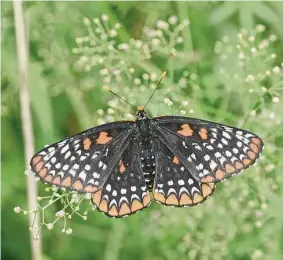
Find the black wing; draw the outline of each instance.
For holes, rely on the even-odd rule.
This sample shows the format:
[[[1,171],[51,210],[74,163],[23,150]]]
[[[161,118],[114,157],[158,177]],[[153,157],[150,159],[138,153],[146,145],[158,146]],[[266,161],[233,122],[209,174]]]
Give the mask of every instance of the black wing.
[[[147,188],[141,165],[141,161],[139,155],[138,143],[137,140],[132,140],[128,146],[120,156],[118,162],[109,174],[109,176],[102,188],[92,195],[92,201],[100,211],[111,217],[123,217],[134,213],[147,207],[150,203],[150,197]]]
[[[155,200],[161,203],[166,205],[183,207],[186,206],[193,206],[202,202],[209,196],[212,194],[215,188],[215,183],[201,183],[195,179],[193,175],[190,172],[174,154],[163,143],[156,139],[154,143],[154,149],[156,152],[156,173],[154,185],[153,193]]]
[[[135,131],[135,126],[133,122],[124,121],[111,123],[99,126],[85,131],[46,147],[33,156],[30,163],[31,168],[40,179],[46,183],[52,184],[61,187],[66,187],[67,189],[74,190],[81,192],[95,192],[105,183],[110,173],[117,164],[123,152],[128,146]]]
[[[196,180],[203,182],[216,182],[221,181],[247,168],[255,162],[260,155],[263,148],[263,142],[259,137],[252,133],[244,130],[212,122],[191,118],[170,116],[168,117],[159,117],[152,120],[154,128],[160,141],[164,143],[174,155],[176,155],[185,167],[193,175]]]

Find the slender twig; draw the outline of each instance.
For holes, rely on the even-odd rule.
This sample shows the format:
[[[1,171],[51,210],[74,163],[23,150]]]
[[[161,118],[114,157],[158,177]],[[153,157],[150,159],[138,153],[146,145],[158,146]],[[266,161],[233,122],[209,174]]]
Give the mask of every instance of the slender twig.
[[[34,153],[34,144],[32,122],[30,110],[30,105],[28,89],[28,44],[26,32],[22,1],[18,0],[13,1],[16,37],[18,60],[19,71],[20,95],[21,115],[25,155],[26,169],[28,166],[29,159],[30,159]],[[33,176],[28,175],[26,180],[27,182],[28,208],[30,209],[37,210],[37,184]],[[41,260],[41,241],[40,236],[37,241],[33,239],[32,232],[30,236],[31,245],[32,259],[35,260]],[[36,226],[39,227],[40,220],[39,219],[39,215],[38,213],[35,222]],[[33,220],[32,213],[29,216],[29,225],[32,226]]]

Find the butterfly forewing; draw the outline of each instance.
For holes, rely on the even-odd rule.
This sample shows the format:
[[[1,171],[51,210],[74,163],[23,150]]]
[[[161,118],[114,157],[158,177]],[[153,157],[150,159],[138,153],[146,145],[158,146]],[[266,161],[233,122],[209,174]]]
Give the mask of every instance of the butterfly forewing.
[[[103,185],[112,169],[116,165],[119,158],[128,145],[134,132],[135,126],[132,122],[116,122],[93,128],[46,147],[34,155],[30,163],[32,169],[39,178],[47,183],[81,192],[94,192]]]
[[[196,179],[202,182],[217,182],[225,179],[247,168],[254,163],[259,156],[263,148],[263,143],[261,139],[254,134],[244,130],[199,119],[180,117],[161,117],[152,119],[157,129],[159,138],[180,160]]]
[[[154,150],[158,152],[156,152],[156,173],[154,187],[153,192],[155,200],[161,203],[166,205],[183,207],[186,206],[193,206],[202,202],[210,195],[213,193],[215,187],[215,183],[202,183],[196,180],[190,172],[182,163],[177,156],[172,153],[162,142],[156,140],[154,144]]]
[[[150,199],[142,169],[139,155],[138,142],[133,139],[125,150],[121,155],[115,166],[110,173],[108,178],[103,187],[93,194],[92,201],[100,211],[104,212],[107,215],[113,217],[121,217],[129,215],[148,206],[150,203]]]

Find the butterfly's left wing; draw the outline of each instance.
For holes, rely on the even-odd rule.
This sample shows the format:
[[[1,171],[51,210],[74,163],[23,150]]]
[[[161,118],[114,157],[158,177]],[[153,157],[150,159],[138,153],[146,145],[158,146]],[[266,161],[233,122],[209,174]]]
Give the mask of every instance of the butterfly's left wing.
[[[196,180],[203,182],[217,182],[225,179],[247,168],[255,162],[259,156],[263,148],[263,141],[253,133],[240,129],[199,119],[173,116],[167,117],[159,117],[152,120],[155,132],[161,142],[165,144],[168,148],[181,162],[190,172]]]
[[[95,192],[104,184],[112,170],[120,159],[122,153],[128,146],[135,132],[136,127],[133,121],[122,121],[110,123],[95,127],[48,146],[35,154],[32,158],[30,164],[32,170],[43,182],[51,184],[80,192]]]

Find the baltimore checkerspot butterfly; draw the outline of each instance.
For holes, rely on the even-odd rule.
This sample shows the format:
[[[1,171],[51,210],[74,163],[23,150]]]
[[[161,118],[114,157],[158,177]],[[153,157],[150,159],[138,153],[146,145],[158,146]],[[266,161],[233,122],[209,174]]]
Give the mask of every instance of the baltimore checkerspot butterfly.
[[[150,191],[156,201],[165,205],[181,207],[198,205],[214,192],[216,182],[224,180],[238,173],[252,165],[258,158],[263,148],[263,142],[257,135],[244,130],[225,125],[194,118],[175,116],[168,116],[149,118],[143,107],[139,107],[137,112],[135,121],[122,121],[105,124],[92,128],[51,145],[41,150],[32,157],[30,164],[33,171],[43,182],[79,192],[92,194],[92,202],[100,211],[111,217],[123,217],[134,213],[147,207],[151,202]]]

